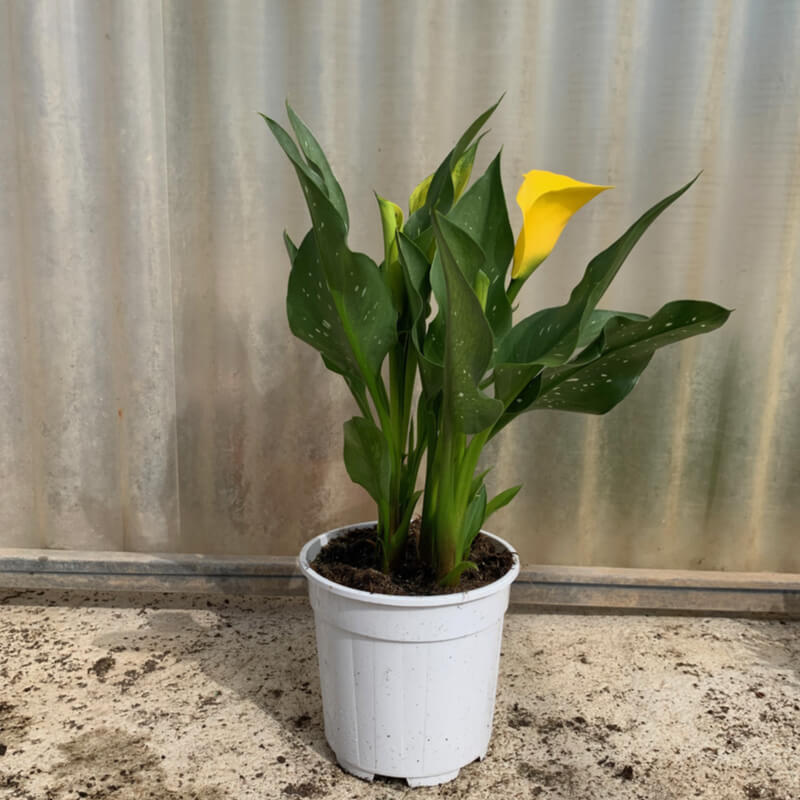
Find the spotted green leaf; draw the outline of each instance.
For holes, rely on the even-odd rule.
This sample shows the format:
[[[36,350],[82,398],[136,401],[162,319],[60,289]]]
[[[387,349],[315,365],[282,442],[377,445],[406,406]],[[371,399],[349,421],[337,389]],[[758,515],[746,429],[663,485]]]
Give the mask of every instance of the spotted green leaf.
[[[324,152],[312,133],[287,102],[286,107],[291,124],[301,148],[308,162],[319,174],[322,180],[327,196],[343,221],[346,231],[349,226],[349,217],[345,198],[342,190],[332,171]]]
[[[386,354],[396,339],[396,316],[389,291],[374,263],[364,254],[353,254],[350,278],[341,291],[332,290],[328,284],[314,233],[309,231],[298,250],[290,273],[287,297],[287,314],[292,332],[322,353],[330,367],[344,375],[360,377],[366,372],[376,376]]]
[[[511,306],[506,295],[505,279],[514,249],[514,240],[508,216],[500,168],[500,154],[498,154],[481,177],[477,179],[447,215],[449,219],[467,232],[479,245],[485,257],[485,263],[481,268],[490,279],[485,309],[486,316],[497,339],[501,338],[511,329]]]
[[[390,495],[391,457],[385,437],[372,421],[362,417],[353,417],[344,424],[344,459],[346,468],[351,479],[356,483],[362,486],[379,505],[387,502]]]
[[[443,390],[446,413],[452,414],[451,421],[455,429],[467,434],[480,432],[494,425],[503,410],[503,404],[498,400],[488,397],[478,388],[492,358],[493,340],[491,329],[478,300],[460,264],[455,261],[454,252],[466,252],[470,248],[464,244],[464,231],[436,212],[433,219],[434,233],[441,258],[446,287],[446,325]]]
[[[409,218],[405,226],[405,233],[425,252],[431,237],[432,212],[434,208],[445,214],[452,206],[455,196],[452,174],[454,169],[485,123],[494,112],[502,99],[502,96],[495,104],[478,116],[462,135],[455,146],[445,158],[434,173],[426,192],[424,203]]]
[[[426,257],[410,239],[401,232],[397,238],[400,261],[403,270],[408,301],[411,314],[411,338],[417,354],[421,378],[425,392],[432,398],[438,395],[441,390],[443,381],[443,351],[433,354],[430,347],[425,352],[426,334],[426,321],[430,308],[429,299],[431,291],[429,279],[430,265]]]
[[[617,315],[607,320],[599,336],[592,342],[570,363],[544,369],[517,397],[499,424],[498,429],[523,410],[545,408],[599,414],[607,413],[631,391],[656,350],[690,337],[710,332],[724,324],[731,312],[713,303],[687,300],[668,303],[651,317],[639,320]]]
[[[296,145],[287,132],[274,120],[262,115],[274,136],[293,165],[305,197],[327,282],[333,290],[342,291],[348,281],[354,277],[354,255],[347,246],[347,223],[327,194],[328,190],[319,171],[314,169],[306,163]]]

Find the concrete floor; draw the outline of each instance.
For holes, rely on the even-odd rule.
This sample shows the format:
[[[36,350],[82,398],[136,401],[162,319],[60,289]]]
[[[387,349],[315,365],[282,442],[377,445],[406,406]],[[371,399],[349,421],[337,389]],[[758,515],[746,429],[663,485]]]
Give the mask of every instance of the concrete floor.
[[[323,738],[311,614],[305,601],[292,599],[0,592],[0,797],[51,800],[90,798],[177,800],[246,800],[250,798],[396,798],[400,796],[479,798],[682,798],[800,799],[800,623],[656,617],[559,616],[512,613],[507,618],[493,740],[487,760],[464,768],[455,783],[416,791],[393,779],[367,784],[339,771]]]

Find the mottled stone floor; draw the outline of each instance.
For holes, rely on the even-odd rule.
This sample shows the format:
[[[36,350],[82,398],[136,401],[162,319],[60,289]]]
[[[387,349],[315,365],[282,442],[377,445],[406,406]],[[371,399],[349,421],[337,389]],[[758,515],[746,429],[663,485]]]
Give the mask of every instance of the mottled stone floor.
[[[512,613],[507,617],[493,740],[487,760],[464,768],[455,782],[438,788],[411,790],[401,781],[383,780],[370,785],[339,771],[324,740],[310,609],[304,600],[163,595],[123,596],[0,591],[0,797],[40,800],[84,798],[123,800],[247,800],[251,798],[393,798],[413,792],[415,797],[590,798],[709,798],[798,800],[800,792],[800,623],[659,617],[565,616]]]

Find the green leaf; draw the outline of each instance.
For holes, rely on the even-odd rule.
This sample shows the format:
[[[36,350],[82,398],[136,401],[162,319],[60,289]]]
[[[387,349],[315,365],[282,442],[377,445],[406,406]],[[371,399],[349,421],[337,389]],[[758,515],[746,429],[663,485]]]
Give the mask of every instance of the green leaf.
[[[544,370],[517,398],[501,422],[507,424],[506,418],[531,408],[545,408],[599,414],[607,413],[632,390],[656,350],[690,337],[710,332],[724,324],[731,312],[715,304],[701,301],[675,301],[665,305],[651,317],[638,321],[626,316],[615,316],[608,319],[600,335],[569,364]]]
[[[398,231],[402,229],[403,215],[401,208],[394,203],[376,194],[376,198],[378,203],[381,219],[384,244],[384,261],[387,266],[392,261],[397,260],[397,252],[396,235]]]
[[[663,211],[679,198],[696,180],[696,176],[692,181],[648,210],[614,243],[590,261],[580,282],[573,290],[567,304],[537,312],[516,325],[500,343],[495,366],[496,395],[508,404],[539,370],[541,366],[557,366],[566,362],[576,349],[583,330],[590,324],[592,312],[636,243],[647,229]]]
[[[350,373],[345,373],[343,377],[362,412],[368,416],[372,415],[369,404],[366,385],[362,376]],[[334,372],[338,372],[334,365],[330,364],[324,353],[322,357],[325,367]]]
[[[424,337],[425,329],[425,321],[430,310],[428,301],[430,294],[430,288],[429,277],[430,265],[425,256],[413,242],[401,232],[397,233],[398,256],[403,270],[403,274],[412,320],[412,329],[417,331],[419,338],[420,346]]]
[[[501,339],[511,328],[511,306],[506,295],[505,279],[514,249],[514,236],[509,221],[501,174],[499,153],[481,177],[472,185],[447,216],[453,222],[466,231],[479,245],[485,257],[485,264],[482,268],[490,280],[485,312],[497,340]]]
[[[462,194],[468,183],[470,178],[478,146],[483,136],[480,136],[475,142],[470,145],[457,161],[452,171],[451,176],[453,187],[454,201],[457,201]]]
[[[378,373],[385,356],[397,340],[397,316],[390,293],[382,279],[375,263],[367,256],[361,253],[354,253],[349,278],[341,293],[333,292],[339,302],[338,307],[343,324],[349,335],[351,345],[368,369],[374,374]]]
[[[549,357],[538,350],[542,339],[547,336],[554,319],[562,311],[563,307],[543,309],[533,314],[509,333],[509,338],[501,344],[498,360],[506,358],[509,350],[513,348],[522,361],[515,363],[498,364],[494,371],[495,395],[508,403],[538,374],[544,365],[549,364],[556,366],[563,362],[564,353],[558,352]],[[607,320],[614,316],[620,316],[634,320],[646,319],[646,315],[624,312],[594,309],[590,314],[579,331],[576,347],[583,348],[596,337]]]
[[[577,343],[577,348],[582,349],[595,340],[602,330],[608,320],[614,317],[619,317],[636,321],[642,321],[647,319],[647,315],[609,310],[604,310],[594,309],[588,320],[583,326],[580,331]]]
[[[459,226],[447,217],[442,217],[448,221],[448,230],[453,231],[449,237],[449,249],[455,263],[470,287],[475,287],[478,273],[486,270],[486,257],[482,249],[469,232]],[[442,263],[443,255],[437,250],[430,268],[430,279],[432,290],[438,304],[440,311],[444,312],[447,307],[447,296],[446,283]]]
[[[397,237],[400,262],[403,268],[406,289],[411,315],[411,339],[418,355],[421,378],[425,392],[433,399],[441,390],[443,379],[443,352],[435,358],[425,354],[426,328],[425,324],[430,308],[428,300],[431,292],[429,280],[430,265],[426,257],[420,250],[404,233],[400,232]]]
[[[360,371],[326,281],[313,231],[309,231],[297,251],[289,277],[286,303],[289,325],[293,334],[315,348],[323,355],[327,366],[340,374],[358,376]]]
[[[444,316],[441,311],[429,324],[423,344],[423,353],[420,363],[421,375],[424,389],[432,397],[436,396],[442,389],[444,381],[445,344],[446,340],[446,325]]]
[[[275,121],[261,115],[293,164],[305,196],[312,222],[313,246],[305,237],[302,264],[299,250],[291,272],[287,308],[291,328],[298,336],[319,349],[336,371],[363,378],[376,375],[386,354],[396,341],[396,314],[390,292],[374,262],[364,254],[351,252],[346,243],[346,222],[327,195],[322,176],[325,167],[309,138],[303,145],[314,159],[315,171],[306,163],[288,133]],[[335,310],[342,324],[337,329],[331,315]],[[303,137],[303,127],[297,118],[292,116]],[[343,348],[340,333],[344,335],[349,348]]]
[[[402,268],[398,262],[398,246],[396,240],[397,232],[402,228],[403,214],[399,206],[388,200],[376,194],[381,218],[384,243],[384,258],[383,267],[387,283],[391,292],[395,308],[401,316],[404,310],[406,296],[404,288],[404,280]]]
[[[490,467],[475,475],[472,480],[470,487],[470,498],[475,497],[477,493],[482,486],[485,478],[492,468]]]
[[[451,174],[451,178],[453,183],[454,199],[458,199],[469,181],[478,145],[483,136],[480,136],[466,151],[459,159]],[[435,174],[431,172],[413,191],[409,198],[409,215],[413,214],[425,205],[429,190]]]
[[[473,542],[480,530],[487,515],[487,496],[485,486],[481,486],[476,494],[472,499],[466,509],[462,531],[463,542],[462,549],[463,558],[468,556]]]
[[[486,313],[486,305],[490,283],[490,279],[482,269],[479,269],[476,275],[473,288],[477,297],[482,310]]]
[[[294,262],[298,249],[286,231],[284,231],[283,234],[284,243],[288,254],[289,255],[290,263]]]
[[[386,354],[396,339],[396,316],[389,293],[375,264],[363,254],[353,254],[350,280],[341,292],[332,292],[327,283],[314,232],[309,232],[297,252],[289,278],[287,297],[287,314],[292,332],[322,353],[331,368],[344,375],[361,377],[364,370],[376,376]]]
[[[458,583],[463,572],[470,570],[471,571],[478,571],[478,565],[471,561],[463,561],[458,564],[440,580],[440,584],[446,586],[454,586]]]
[[[327,190],[319,173],[314,171],[306,164],[291,137],[278,123],[263,115],[262,116],[293,165],[304,193],[327,282],[333,290],[342,291],[348,281],[353,275],[353,264],[354,254],[348,249],[346,240],[347,230],[346,222],[327,195]]]
[[[505,490],[494,497],[486,506],[485,518],[488,519],[488,517],[512,501],[521,488],[521,484]]]
[[[458,141],[451,154],[451,167],[455,165],[468,148],[472,141],[497,108],[504,97],[504,93],[493,105],[477,117],[464,133]]]
[[[468,279],[452,253],[464,251],[464,232],[444,217],[436,213],[433,222],[438,252],[441,256],[446,285],[446,325],[444,371],[444,392],[446,413],[452,414],[451,422],[457,430],[467,434],[480,432],[492,426],[503,411],[503,403],[485,395],[478,387],[492,358],[493,340],[491,329]]]
[[[415,188],[412,192],[409,198],[409,215],[413,215],[417,211],[425,205],[429,189],[435,174],[431,173],[419,184]]]
[[[382,433],[373,422],[362,417],[353,417],[344,424],[344,459],[346,468],[351,479],[356,483],[364,487],[376,503],[380,504],[388,502],[390,493],[391,457],[388,445]]]
[[[454,169],[476,136],[502,100],[502,96],[495,104],[477,117],[464,133],[436,170],[425,193],[425,203],[411,215],[405,226],[405,233],[425,252],[428,246],[424,235],[431,228],[432,220],[431,216],[434,208],[444,213],[450,210],[455,197],[452,175]]]
[[[294,141],[285,129],[278,123],[274,120],[259,112],[259,114],[266,123],[276,140],[292,163],[296,170],[302,171],[308,180],[315,183],[324,191],[324,183],[322,177],[319,172],[310,168]]]
[[[289,118],[300,146],[309,164],[316,168],[322,179],[328,197],[332,204],[339,214],[344,223],[345,231],[349,226],[348,210],[343,192],[330,167],[323,150],[311,132],[302,120],[296,114],[287,101],[286,106]]]
[[[415,508],[419,499],[423,495],[423,490],[417,490],[410,493],[410,496],[404,495],[408,497],[407,502],[401,518],[397,526],[397,531],[398,531],[407,536],[408,532],[408,528]]]

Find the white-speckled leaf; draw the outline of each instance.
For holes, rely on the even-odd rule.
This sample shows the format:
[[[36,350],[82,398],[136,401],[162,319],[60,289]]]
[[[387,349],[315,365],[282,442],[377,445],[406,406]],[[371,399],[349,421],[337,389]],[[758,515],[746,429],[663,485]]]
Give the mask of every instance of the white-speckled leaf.
[[[623,316],[615,316],[608,319],[600,335],[570,364],[546,369],[532,381],[514,402],[502,421],[527,409],[544,408],[599,414],[607,413],[631,391],[656,350],[690,337],[713,331],[724,324],[731,312],[715,304],[701,301],[675,301],[665,305],[653,316],[639,321]]]
[[[333,292],[328,285],[314,234],[309,231],[297,252],[290,275],[287,296],[287,314],[292,332],[322,353],[331,367],[342,374],[361,376],[360,363],[374,375],[378,372],[386,354],[396,339],[396,314],[387,288],[375,264],[363,254],[353,253],[347,282],[342,292]]]
[[[477,179],[449,213],[448,218],[469,233],[482,249],[486,261],[481,268],[490,279],[485,313],[497,340],[505,335],[511,327],[511,306],[506,295],[505,278],[514,250],[514,239],[508,216],[500,169],[500,155],[498,154],[481,177]]]
[[[453,255],[453,249],[462,252],[460,239],[466,235],[462,230],[442,216],[435,213],[433,225],[446,284],[447,302],[445,321],[444,391],[445,401],[453,416],[452,421],[456,429],[468,434],[478,432],[494,425],[503,410],[503,404],[498,400],[488,397],[478,387],[492,358],[493,338],[490,326],[484,315],[477,297]]]

